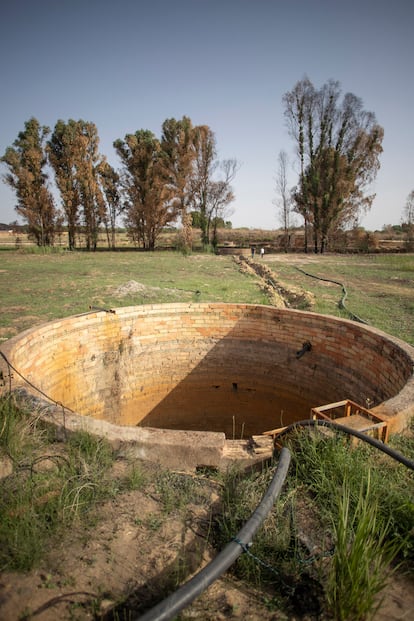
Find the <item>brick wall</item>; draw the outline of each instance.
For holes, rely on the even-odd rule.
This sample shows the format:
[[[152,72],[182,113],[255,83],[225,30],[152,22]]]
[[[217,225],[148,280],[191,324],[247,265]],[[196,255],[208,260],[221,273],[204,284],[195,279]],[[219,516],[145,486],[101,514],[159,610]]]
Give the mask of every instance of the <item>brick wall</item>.
[[[413,347],[376,330],[357,323],[311,313],[262,306],[223,304],[166,304],[118,308],[115,313],[93,312],[52,322],[25,332],[3,344],[0,350],[20,374],[52,399],[81,414],[115,424],[177,429],[222,431],[229,437],[244,437],[308,417],[310,407],[349,398],[365,406],[369,402],[385,415],[394,418],[394,430],[404,427],[414,411]],[[18,373],[12,372],[12,387],[22,386],[33,391]],[[309,340],[313,348],[297,360],[296,353]],[[0,358],[5,384],[8,388],[8,367]]]

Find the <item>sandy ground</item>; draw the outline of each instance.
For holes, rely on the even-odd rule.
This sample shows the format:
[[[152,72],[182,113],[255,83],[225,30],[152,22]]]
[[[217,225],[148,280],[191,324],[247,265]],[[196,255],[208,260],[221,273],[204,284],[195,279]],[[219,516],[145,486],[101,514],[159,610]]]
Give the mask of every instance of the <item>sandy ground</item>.
[[[171,585],[172,570],[179,571],[177,556],[184,552],[187,572],[196,572],[211,559],[214,552],[206,545],[209,520],[207,510],[196,505],[189,506],[186,520],[165,516],[157,500],[139,491],[131,491],[100,507],[95,526],[85,530],[73,528],[53,549],[39,568],[26,575],[5,572],[0,575],[0,620],[5,621],[33,620],[38,621],[85,621],[95,619],[138,619],[143,610],[154,605]],[[182,613],[180,618],[213,621],[242,619],[246,621],[286,621],[320,619],[307,604],[307,596],[298,596],[297,609],[288,616],[279,610],[271,594],[248,587],[227,574],[213,584]],[[414,619],[414,578],[399,576],[391,580],[380,610],[375,617],[375,621],[409,621]],[[113,609],[126,599],[128,608],[137,611],[130,616],[120,607],[114,616]]]

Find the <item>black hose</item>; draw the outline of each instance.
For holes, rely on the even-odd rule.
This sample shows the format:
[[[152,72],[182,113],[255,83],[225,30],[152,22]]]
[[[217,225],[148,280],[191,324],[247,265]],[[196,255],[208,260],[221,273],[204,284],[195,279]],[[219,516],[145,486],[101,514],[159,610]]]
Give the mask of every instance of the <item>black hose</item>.
[[[367,321],[361,318],[355,314],[346,307],[345,302],[348,294],[345,285],[341,282],[336,280],[320,277],[309,273],[300,268],[296,267],[295,269],[300,272],[309,277],[326,282],[329,282],[337,285],[341,287],[342,291],[342,297],[338,304],[338,307],[344,309],[349,315],[352,320],[368,325],[369,325]]]
[[[276,471],[268,488],[261,501],[249,519],[232,541],[228,543],[218,556],[190,580],[164,600],[140,617],[135,617],[133,621],[166,621],[171,619],[187,606],[211,584],[225,572],[243,552],[247,550],[251,544],[254,535],[271,509],[282,488],[289,468],[291,457],[290,451],[286,448],[282,448]]]
[[[320,426],[329,427],[346,434],[352,435],[364,441],[385,453],[408,468],[414,470],[414,462],[410,460],[384,443],[362,432],[355,430],[344,425],[340,425],[332,421],[308,419],[294,423],[284,429],[277,437],[279,438],[284,435],[285,435],[299,427],[316,427]]]

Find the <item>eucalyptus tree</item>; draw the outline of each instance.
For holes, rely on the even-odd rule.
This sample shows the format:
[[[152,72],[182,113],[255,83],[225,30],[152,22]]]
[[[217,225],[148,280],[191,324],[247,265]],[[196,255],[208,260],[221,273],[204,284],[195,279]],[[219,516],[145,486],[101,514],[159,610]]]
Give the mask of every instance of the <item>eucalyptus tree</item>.
[[[95,250],[97,247],[100,225],[105,222],[106,214],[106,205],[99,181],[99,169],[102,163],[103,159],[99,152],[99,139],[97,126],[93,123],[80,120],[77,122],[78,132],[78,137],[76,142],[75,159],[76,177],[82,209],[84,232],[86,240],[86,246],[88,250]]]
[[[191,185],[192,189],[191,196],[191,201],[193,209],[199,213],[198,222],[201,229],[201,236],[203,245],[209,245],[209,229],[211,220],[211,216],[209,208],[212,177],[218,166],[215,135],[207,125],[203,125],[194,127],[193,139],[195,155],[191,179]]]
[[[69,242],[69,249],[76,248],[76,234],[82,224],[88,249],[96,249],[98,238],[99,228],[105,218],[106,204],[100,187],[98,172],[104,158],[99,153],[99,138],[97,129],[94,123],[81,120],[76,121],[71,119],[66,123],[61,119],[56,124],[52,136],[48,143],[49,160],[54,170],[56,183],[61,195],[63,208],[67,219]]]
[[[153,250],[157,239],[163,228],[176,219],[180,206],[176,193],[176,188],[170,181],[170,176],[160,142],[150,130],[140,130],[132,134],[127,134],[124,140],[118,139],[113,143],[122,163],[121,182],[125,196],[124,207],[126,225],[133,240],[149,250]]]
[[[165,120],[162,126],[161,147],[163,156],[165,173],[168,184],[172,191],[180,215],[183,231],[183,242],[186,248],[191,247],[191,216],[189,212],[192,202],[194,188],[193,183],[193,173],[195,154],[193,125],[189,117],[184,116],[180,121],[173,118]]]
[[[45,171],[47,160],[45,148],[45,140],[50,131],[46,126],[41,126],[37,119],[31,118],[25,125],[24,131],[20,132],[12,147],[7,148],[5,153],[1,160],[8,168],[8,172],[3,177],[4,181],[16,192],[17,202],[16,211],[28,224],[29,235],[34,239],[39,246],[48,246],[53,244],[58,213],[55,207],[53,197],[48,185],[48,176]]]
[[[48,157],[55,174],[55,181],[59,190],[68,229],[68,241],[69,249],[72,250],[76,247],[76,233],[79,225],[80,217],[80,208],[81,202],[76,173],[75,158],[77,135],[77,124],[75,120],[70,120],[66,123],[62,120],[58,120],[50,139],[47,144]]]
[[[296,143],[300,166],[299,181],[294,195],[298,212],[303,216],[306,228],[309,223],[312,228],[315,253],[325,251],[329,234],[340,227],[357,221],[359,215],[369,209],[375,196],[366,194],[379,169],[379,157],[382,151],[383,129],[378,125],[374,113],[365,111],[361,99],[349,92],[340,100],[341,90],[338,82],[330,80],[317,91],[308,78],[304,78],[289,92],[284,95],[285,114],[291,135]]]
[[[407,239],[407,245],[409,250],[412,250],[413,245],[414,241],[414,189],[409,194],[406,201],[403,212],[403,217],[402,222],[406,233]]]

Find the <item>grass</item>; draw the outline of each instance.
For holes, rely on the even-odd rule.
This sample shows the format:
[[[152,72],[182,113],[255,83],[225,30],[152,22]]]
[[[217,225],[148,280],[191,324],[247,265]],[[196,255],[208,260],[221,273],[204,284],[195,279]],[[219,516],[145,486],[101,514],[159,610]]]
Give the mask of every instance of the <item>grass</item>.
[[[352,451],[342,437],[328,437],[305,430],[299,430],[290,435],[289,444],[293,458],[292,468],[282,495],[256,535],[248,554],[242,555],[233,568],[238,578],[260,587],[264,597],[281,605],[293,614],[301,614],[300,600],[306,601],[308,614],[329,610],[337,621],[368,619],[372,617],[381,601],[380,595],[397,563],[403,563],[405,571],[414,572],[414,530],[414,477],[411,471],[362,442]],[[223,509],[215,522],[216,545],[219,549],[235,535],[257,505],[270,480],[273,471],[266,469],[248,476],[237,470],[230,470],[225,477],[222,497]],[[406,457],[414,458],[414,436],[403,438]],[[317,545],[323,553],[312,554],[307,546]],[[313,541],[305,541],[302,532],[304,528],[311,537]],[[400,438],[396,435],[392,440],[398,446]]]
[[[335,542],[335,552],[327,586],[327,600],[334,617],[339,621],[353,620],[362,621],[368,618],[373,618],[380,606],[381,601],[378,597],[385,587],[390,573],[390,567],[397,555],[402,544],[392,537],[389,522],[381,523],[381,514],[378,501],[371,493],[369,470],[365,486],[361,485],[356,505],[353,511],[351,497],[354,492],[345,478],[338,498],[338,514],[331,516]]]
[[[68,437],[63,449],[52,441],[47,431],[31,412],[15,404],[13,397],[0,398],[0,456],[7,457],[13,464],[13,473],[0,481],[0,570],[11,570],[28,571],[39,562],[53,537],[76,522],[87,519],[90,508],[103,499],[115,494],[114,482],[108,475],[113,459],[112,450],[105,440],[95,438],[83,432],[78,432]]]
[[[34,325],[57,318],[89,311],[89,306],[112,307],[153,303],[199,301],[210,302],[214,301],[268,304],[269,300],[260,288],[254,276],[242,274],[230,256],[219,257],[209,254],[195,254],[184,256],[177,252],[146,253],[130,251],[89,253],[83,252],[66,252],[43,254],[1,250],[0,286],[2,293],[2,313],[0,317],[0,339],[4,340]],[[343,282],[348,292],[346,303],[348,309],[372,325],[414,345],[412,326],[414,311],[414,255],[334,255],[318,256],[301,254],[288,256],[293,260],[280,259],[279,255],[267,255],[264,260],[283,284],[312,292],[316,298],[312,311],[348,318],[350,314],[337,306],[342,294],[338,285],[311,278],[298,271],[298,267],[313,275]],[[116,291],[131,280],[143,285],[139,291],[121,296]]]
[[[268,300],[259,287],[255,277],[242,274],[231,257],[217,257],[209,254],[184,256],[175,252],[149,253],[131,252],[97,253],[64,253],[48,255],[3,251],[1,255],[0,285],[2,293],[2,313],[0,319],[0,337],[8,338],[29,327],[53,319],[88,311],[90,306],[113,307],[154,303],[199,301],[212,302],[218,301],[267,304]],[[117,295],[117,289],[131,281],[144,285],[139,291],[121,296]]]
[[[267,264],[276,272],[281,281],[290,283],[313,292],[315,296],[315,305],[312,310],[325,314],[348,318],[350,314],[337,306],[342,294],[340,286],[307,276],[296,268],[318,277],[334,280],[344,284],[348,294],[345,304],[350,311],[374,326],[402,339],[414,345],[414,334],[412,328],[414,312],[414,255],[389,255],[385,254],[367,255],[328,255],[315,257],[301,254],[296,256],[294,261],[279,261],[277,255],[266,257]]]

